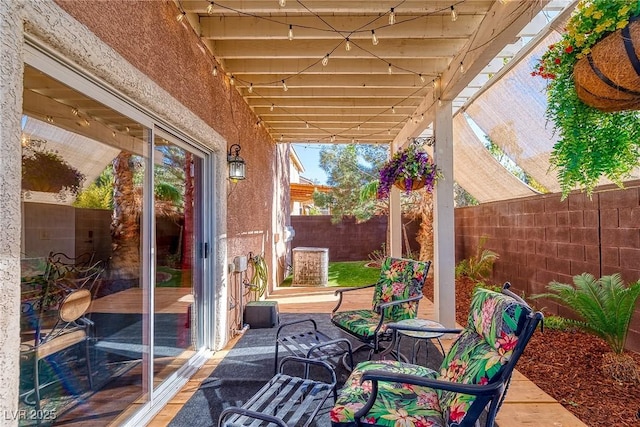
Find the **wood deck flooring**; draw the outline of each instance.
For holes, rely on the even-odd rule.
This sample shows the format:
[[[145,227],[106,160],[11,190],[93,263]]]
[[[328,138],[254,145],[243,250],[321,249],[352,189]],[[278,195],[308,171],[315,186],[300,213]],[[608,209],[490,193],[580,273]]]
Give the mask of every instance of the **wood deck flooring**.
[[[583,427],[587,426],[546,393],[517,371],[513,377],[505,401],[498,414],[497,421],[500,427],[518,427],[525,426],[548,427]],[[280,313],[330,313],[337,301],[332,289],[324,288],[310,288],[294,287],[294,288],[278,288],[268,299],[277,301]],[[156,416],[147,426],[154,427],[166,426],[188,400],[197,390],[203,380],[207,378],[228,352],[237,342],[240,337],[236,337],[221,351],[215,353],[212,357],[183,388]],[[348,309],[367,307],[371,300],[371,290],[349,294],[349,299],[345,299],[341,308]],[[420,303],[419,318],[433,318],[434,311],[432,302],[425,299]],[[451,344],[451,340],[442,339],[445,348]]]

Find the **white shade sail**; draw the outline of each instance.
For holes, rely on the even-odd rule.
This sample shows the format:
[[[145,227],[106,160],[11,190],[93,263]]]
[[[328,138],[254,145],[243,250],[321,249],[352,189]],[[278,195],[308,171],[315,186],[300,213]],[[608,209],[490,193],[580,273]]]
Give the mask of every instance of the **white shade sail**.
[[[534,191],[508,171],[492,156],[472,129],[462,114],[457,114],[453,120],[454,156],[454,180],[481,203],[535,195]]]
[[[554,172],[549,170],[550,162],[550,154],[557,139],[553,131],[553,124],[545,120],[546,103],[545,81],[539,77],[532,77],[531,72],[537,62],[549,45],[559,40],[559,35],[554,31],[545,38],[526,56],[467,106],[466,112],[490,139],[504,151],[519,166],[552,193],[561,190]]]

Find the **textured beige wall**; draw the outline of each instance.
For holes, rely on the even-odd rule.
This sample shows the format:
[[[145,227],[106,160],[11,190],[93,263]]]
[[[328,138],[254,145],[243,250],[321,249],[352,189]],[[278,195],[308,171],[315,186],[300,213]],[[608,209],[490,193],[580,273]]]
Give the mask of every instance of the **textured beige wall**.
[[[16,1],[0,2],[0,195],[0,273],[0,425],[17,425],[19,372],[20,292],[20,203],[21,169],[20,121],[22,106],[22,86],[23,64],[21,59],[22,37],[21,3]]]

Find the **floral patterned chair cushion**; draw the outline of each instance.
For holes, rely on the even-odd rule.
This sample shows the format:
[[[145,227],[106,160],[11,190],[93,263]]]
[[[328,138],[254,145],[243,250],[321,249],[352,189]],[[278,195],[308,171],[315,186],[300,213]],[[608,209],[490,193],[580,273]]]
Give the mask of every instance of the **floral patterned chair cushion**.
[[[361,340],[366,341],[373,340],[376,335],[385,333],[386,329],[384,323],[380,324],[382,315],[379,311],[380,304],[409,299],[420,295],[431,263],[398,258],[387,257],[382,264],[380,276],[375,286],[371,309],[352,310],[332,313],[332,323]],[[418,306],[418,300],[394,305],[384,310],[385,317],[384,322],[389,322],[416,317]]]
[[[531,311],[527,305],[507,295],[480,288],[474,292],[469,318],[469,324],[458,337],[444,358],[438,373],[426,368],[397,362],[365,362],[358,365],[346,383],[331,413],[333,426],[355,425],[355,412],[364,406],[371,392],[371,381],[366,381],[360,386],[360,380],[364,373],[377,369],[388,372],[407,373],[421,377],[463,384],[489,384],[501,380],[500,373],[511,357],[518,341],[518,337]],[[373,406],[361,421],[366,424],[385,426],[397,425],[448,426],[473,425],[468,419],[476,420],[490,399],[462,393],[403,383],[379,381],[377,398]]]

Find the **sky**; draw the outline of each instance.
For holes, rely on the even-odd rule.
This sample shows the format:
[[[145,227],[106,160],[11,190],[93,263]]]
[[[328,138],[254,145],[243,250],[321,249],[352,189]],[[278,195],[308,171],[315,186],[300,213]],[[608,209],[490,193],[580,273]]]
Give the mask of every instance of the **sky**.
[[[292,144],[304,168],[304,171],[301,175],[305,178],[309,179],[315,183],[322,185],[326,185],[327,176],[323,169],[320,168],[319,161],[320,150],[324,144],[295,143],[297,144]]]

